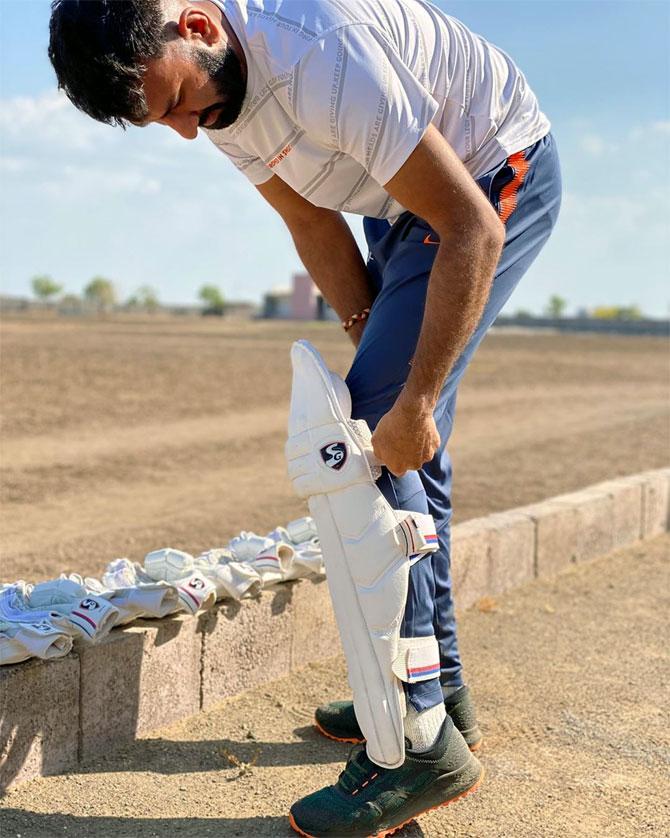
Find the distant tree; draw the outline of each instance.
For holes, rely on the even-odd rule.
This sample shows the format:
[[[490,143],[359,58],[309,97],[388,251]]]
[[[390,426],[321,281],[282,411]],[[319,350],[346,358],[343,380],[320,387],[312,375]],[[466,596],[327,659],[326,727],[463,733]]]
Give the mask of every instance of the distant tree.
[[[620,320],[629,321],[642,319],[642,313],[636,305],[630,306],[598,306],[593,310],[592,315],[595,319],[614,320]]]
[[[199,298],[201,299],[205,306],[202,314],[211,315],[222,315],[225,310],[225,299],[220,289],[216,285],[209,284],[201,287],[198,293]]]
[[[135,294],[127,300],[126,305],[131,308],[135,308],[150,312],[156,311],[160,306],[160,304],[157,293],[151,286],[146,285],[138,288]]]
[[[633,321],[642,319],[643,315],[639,307],[635,305],[619,307],[619,319],[626,320],[633,320]]]
[[[526,309],[518,309],[514,315],[517,319],[526,320],[530,320],[534,318],[534,314],[530,311]]]
[[[548,317],[557,319],[562,317],[564,315],[567,305],[567,301],[563,298],[557,295],[552,295],[547,304],[545,311]]]
[[[109,280],[103,277],[97,276],[92,279],[84,289],[84,296],[86,300],[94,305],[98,310],[102,311],[110,309],[116,303],[116,292],[113,283]]]
[[[55,281],[48,275],[37,275],[32,278],[31,283],[32,291],[37,298],[46,302],[51,298],[61,293],[63,286]]]

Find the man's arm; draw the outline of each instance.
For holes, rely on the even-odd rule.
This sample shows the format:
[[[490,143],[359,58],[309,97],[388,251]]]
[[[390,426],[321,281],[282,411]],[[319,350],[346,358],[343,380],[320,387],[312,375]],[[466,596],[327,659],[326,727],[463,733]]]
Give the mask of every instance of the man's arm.
[[[432,458],[439,443],[439,437],[433,418],[433,412],[443,383],[476,327],[485,306],[504,241],[504,227],[490,203],[441,134],[431,124],[413,152],[398,172],[385,186],[386,190],[405,207],[428,222],[439,235],[440,241],[429,282],[423,322],[417,347],[406,384],[391,411],[382,418],[372,436],[376,456],[393,472],[399,475],[410,469],[416,469]]]
[[[263,197],[279,212],[291,233],[299,255],[305,267],[328,302],[343,320],[371,305],[374,297],[366,267],[351,231],[341,214],[332,210],[316,207],[297,193],[274,174],[271,179],[256,187]],[[347,332],[356,346],[359,341],[365,322],[359,322]]]

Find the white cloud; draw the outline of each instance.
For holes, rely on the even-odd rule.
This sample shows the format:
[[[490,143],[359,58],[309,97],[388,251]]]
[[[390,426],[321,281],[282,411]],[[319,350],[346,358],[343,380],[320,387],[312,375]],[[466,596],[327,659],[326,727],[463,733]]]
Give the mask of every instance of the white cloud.
[[[597,135],[593,134],[588,134],[583,137],[581,143],[582,149],[589,154],[596,157],[599,157],[603,155],[606,149],[606,145],[603,139]]]
[[[64,148],[77,151],[92,150],[111,139],[113,128],[98,123],[76,110],[63,93],[56,91],[50,91],[35,97],[17,97],[1,100],[0,105],[0,131],[6,144],[18,143],[26,149],[51,149]]]
[[[6,156],[0,157],[0,172],[7,174],[19,174],[24,172],[30,168],[31,161],[25,158]]]
[[[150,195],[158,193],[161,189],[161,182],[155,178],[149,177],[138,171],[131,170],[119,171],[98,167],[66,164],[60,173],[44,183],[44,189],[53,197],[63,200],[64,189],[68,191],[68,201],[90,198],[99,198],[100,194],[133,194]]]

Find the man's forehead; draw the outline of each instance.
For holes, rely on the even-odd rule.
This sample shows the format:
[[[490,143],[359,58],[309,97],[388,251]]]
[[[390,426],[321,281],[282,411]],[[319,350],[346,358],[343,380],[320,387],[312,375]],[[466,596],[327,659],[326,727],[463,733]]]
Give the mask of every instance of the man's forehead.
[[[173,60],[166,55],[148,62],[143,74],[142,88],[146,105],[146,114],[138,121],[133,124],[143,126],[162,117],[170,104],[176,81],[177,75]]]

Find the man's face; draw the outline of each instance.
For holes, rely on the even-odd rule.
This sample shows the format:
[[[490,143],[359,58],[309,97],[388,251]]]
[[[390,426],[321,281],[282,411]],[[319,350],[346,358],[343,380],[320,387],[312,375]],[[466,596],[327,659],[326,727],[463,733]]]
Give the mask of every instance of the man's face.
[[[179,41],[168,44],[164,56],[149,63],[144,78],[144,91],[149,111],[148,117],[140,124],[155,122],[169,126],[186,139],[195,139],[199,127],[218,129],[229,127],[237,118],[241,110],[246,90],[246,73],[236,50],[230,42],[219,43],[214,47],[197,44],[185,44]]]

